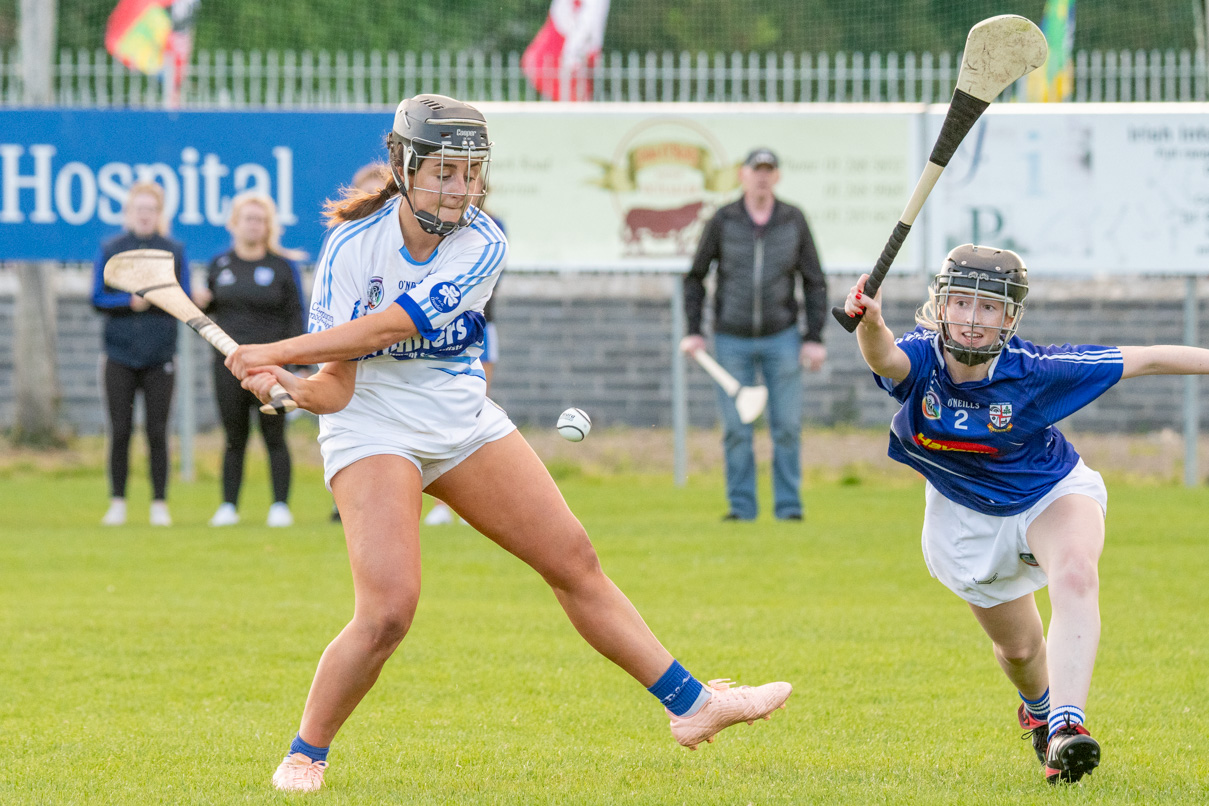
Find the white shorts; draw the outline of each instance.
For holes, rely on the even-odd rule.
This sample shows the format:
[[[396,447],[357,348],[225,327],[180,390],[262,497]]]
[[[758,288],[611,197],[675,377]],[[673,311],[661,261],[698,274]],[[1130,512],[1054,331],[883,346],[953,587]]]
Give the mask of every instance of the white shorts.
[[[1048,580],[1034,558],[1027,542],[1027,533],[1030,525],[1052,502],[1065,495],[1080,494],[1096,500],[1105,514],[1107,507],[1107,491],[1099,473],[1089,468],[1080,460],[1074,468],[1031,508],[1019,514],[1003,517],[984,514],[947,499],[930,484],[925,485],[926,504],[922,537],[924,560],[931,574],[966,602],[985,608],[1012,601],[1044,587]]]
[[[484,351],[480,361],[487,363],[493,363],[498,362],[500,354],[498,335],[495,324],[491,322],[487,322],[485,327],[484,344]]]
[[[336,473],[357,461],[375,455],[397,455],[409,460],[421,471],[423,490],[439,477],[458,465],[482,446],[506,436],[517,429],[502,408],[487,398],[471,436],[461,444],[440,454],[423,451],[391,438],[385,433],[369,434],[343,430],[333,434],[322,443],[321,447],[324,463],[324,483],[330,492],[332,479]]]

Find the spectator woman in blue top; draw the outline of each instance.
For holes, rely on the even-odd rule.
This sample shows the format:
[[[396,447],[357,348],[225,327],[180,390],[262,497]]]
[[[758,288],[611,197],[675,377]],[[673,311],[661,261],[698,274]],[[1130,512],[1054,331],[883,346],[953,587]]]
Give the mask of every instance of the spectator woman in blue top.
[[[107,409],[110,441],[108,459],[111,503],[101,523],[112,526],[126,523],[126,491],[135,396],[141,390],[144,402],[146,436],[149,450],[152,497],[149,515],[151,526],[171,526],[166,500],[169,465],[167,437],[168,419],[174,384],[174,360],[177,342],[177,322],[173,317],[151,306],[143,299],[105,285],[102,272],[108,259],[117,253],[137,249],[161,249],[173,253],[177,277],[183,288],[190,289],[190,276],[182,244],[167,237],[168,223],[164,216],[164,191],[158,184],[138,181],[131,186],[123,209],[124,225],[122,233],[103,244],[94,267],[93,306],[104,315],[102,377]]]

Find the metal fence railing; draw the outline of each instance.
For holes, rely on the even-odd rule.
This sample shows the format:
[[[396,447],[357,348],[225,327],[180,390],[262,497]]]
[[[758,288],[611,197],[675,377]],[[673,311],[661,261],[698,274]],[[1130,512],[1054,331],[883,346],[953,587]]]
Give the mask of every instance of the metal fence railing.
[[[479,102],[540,100],[521,69],[519,53],[451,52],[253,52],[197,50],[182,89],[182,106],[196,108],[350,108],[386,104],[419,92],[437,92]],[[949,99],[961,54],[833,53],[647,53],[605,53],[592,70],[591,100],[633,102],[929,102]],[[1074,102],[1205,101],[1209,96],[1205,53],[1186,50],[1078,51],[1074,67]],[[160,78],[130,71],[102,50],[61,51],[55,75],[55,99],[59,105],[90,107],[143,107],[163,105],[165,93]],[[16,49],[0,53],[0,104],[20,105],[23,73]],[[1007,98],[1023,98],[1023,80],[1005,92]]]

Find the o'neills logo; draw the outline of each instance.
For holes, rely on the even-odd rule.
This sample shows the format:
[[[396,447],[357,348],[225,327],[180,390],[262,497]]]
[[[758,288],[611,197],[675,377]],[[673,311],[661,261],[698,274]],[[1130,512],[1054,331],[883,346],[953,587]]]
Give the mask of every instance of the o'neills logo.
[[[707,129],[689,121],[677,119],[651,121],[641,124],[621,138],[612,159],[588,158],[601,169],[601,176],[592,183],[611,193],[619,215],[619,234],[623,253],[629,257],[672,257],[691,254],[706,220],[737,186],[737,163],[729,162],[720,145]]]

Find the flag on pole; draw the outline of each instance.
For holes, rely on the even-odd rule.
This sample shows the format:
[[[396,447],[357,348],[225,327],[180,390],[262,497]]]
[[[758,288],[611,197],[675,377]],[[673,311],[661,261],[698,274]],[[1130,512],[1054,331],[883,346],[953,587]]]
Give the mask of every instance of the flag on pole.
[[[1073,90],[1073,50],[1076,0],[1046,0],[1041,27],[1048,46],[1048,57],[1042,68],[1035,71],[1028,77],[1027,98],[1033,102],[1059,102],[1069,100]]]
[[[591,71],[598,59],[603,45],[604,33],[610,0],[553,0],[547,19],[523,54],[521,64],[523,71],[538,92],[548,100],[586,100],[592,97]]]
[[[108,51],[124,65],[149,75],[163,72],[169,84],[171,106],[178,106],[180,89],[188,62],[192,43],[192,22],[199,0],[119,0],[108,20],[105,37],[105,44]]]
[[[192,47],[193,20],[200,0],[169,0],[171,8],[172,31],[166,43],[165,56],[166,65],[170,71],[171,91],[170,106],[174,108],[179,106],[181,89],[190,59]]]
[[[171,19],[161,0],[120,0],[109,17],[105,37],[105,43],[107,50],[129,68],[138,70],[146,74],[158,73],[162,67],[165,46],[172,29]]]

